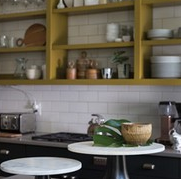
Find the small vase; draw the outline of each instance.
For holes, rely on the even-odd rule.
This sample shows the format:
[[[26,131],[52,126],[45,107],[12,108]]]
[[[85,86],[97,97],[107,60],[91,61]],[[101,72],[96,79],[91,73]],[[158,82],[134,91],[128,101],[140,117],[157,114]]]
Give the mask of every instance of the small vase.
[[[130,68],[130,64],[120,64],[118,65],[117,66],[118,74],[118,78],[129,78]]]
[[[64,0],[59,0],[59,3],[57,5],[57,9],[62,9],[66,7],[65,2],[64,4]]]

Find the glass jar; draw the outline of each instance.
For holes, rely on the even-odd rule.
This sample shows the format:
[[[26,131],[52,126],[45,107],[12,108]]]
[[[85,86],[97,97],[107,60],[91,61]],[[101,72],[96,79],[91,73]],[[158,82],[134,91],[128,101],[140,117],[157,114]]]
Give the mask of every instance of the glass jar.
[[[26,79],[26,64],[28,60],[24,58],[17,58],[16,61],[16,68],[14,73],[14,77],[20,79]]]

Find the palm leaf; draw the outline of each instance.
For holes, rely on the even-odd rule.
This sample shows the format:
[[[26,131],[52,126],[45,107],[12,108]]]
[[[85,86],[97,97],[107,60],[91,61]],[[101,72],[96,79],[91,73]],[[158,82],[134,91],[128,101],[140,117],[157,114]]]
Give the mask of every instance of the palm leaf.
[[[125,119],[111,119],[107,121],[104,123],[104,125],[112,127],[117,129],[120,130],[121,124],[127,122],[131,122]]]

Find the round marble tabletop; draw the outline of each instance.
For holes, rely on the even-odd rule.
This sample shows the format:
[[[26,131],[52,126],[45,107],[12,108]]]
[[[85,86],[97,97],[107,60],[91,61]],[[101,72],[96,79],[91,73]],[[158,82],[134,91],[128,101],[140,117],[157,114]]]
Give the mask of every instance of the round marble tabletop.
[[[76,171],[80,169],[81,169],[82,165],[79,161],[73,159],[54,157],[28,157],[26,158],[21,158],[9,160],[2,163],[1,164],[1,170],[8,173],[23,175],[29,175],[40,176],[51,175],[62,174]]]
[[[148,154],[157,153],[161,152],[165,150],[165,146],[161,144],[155,143],[152,144],[148,146],[127,147],[103,147],[93,146],[93,141],[89,141],[87,142],[81,142],[70,144],[68,146],[68,150],[72,151],[73,152],[85,154],[102,155],[137,155]]]

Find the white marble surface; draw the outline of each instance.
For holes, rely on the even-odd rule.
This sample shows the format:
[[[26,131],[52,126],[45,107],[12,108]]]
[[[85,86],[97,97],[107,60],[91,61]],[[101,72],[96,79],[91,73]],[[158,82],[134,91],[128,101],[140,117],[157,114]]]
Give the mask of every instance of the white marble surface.
[[[31,157],[27,158],[22,158],[5,161],[6,162],[1,163],[1,170],[2,170],[8,173],[23,175],[32,175],[36,176],[45,175],[49,175],[62,174],[72,172],[81,169],[82,165],[79,161],[73,159],[54,157]]]
[[[148,146],[129,147],[103,147],[93,146],[93,142],[91,141],[87,141],[89,142],[81,142],[70,144],[68,146],[68,150],[72,151],[73,152],[85,154],[102,155],[135,155],[150,154],[157,153],[161,152],[165,150],[165,146],[161,144],[155,143],[152,144]]]
[[[13,175],[15,176],[5,177],[0,177],[0,179],[34,179],[35,177],[34,176],[22,175]]]

